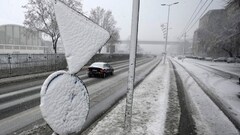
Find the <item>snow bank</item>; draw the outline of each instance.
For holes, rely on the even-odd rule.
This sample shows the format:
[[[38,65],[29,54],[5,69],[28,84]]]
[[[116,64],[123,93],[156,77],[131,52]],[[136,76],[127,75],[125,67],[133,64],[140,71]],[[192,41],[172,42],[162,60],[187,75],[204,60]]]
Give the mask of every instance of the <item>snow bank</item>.
[[[136,87],[134,91],[132,124],[132,129],[131,134],[136,135],[145,134],[160,135],[164,133],[164,126],[165,122],[168,103],[169,81],[169,69],[168,65],[163,65],[161,64],[156,67],[156,69],[145,78],[143,82]],[[123,99],[119,104],[100,121],[98,123],[90,132],[89,135],[121,135],[125,133],[123,131],[124,123],[125,107],[126,103],[126,99]]]
[[[202,64],[209,67],[214,68],[214,69],[226,72],[234,76],[238,76],[239,78],[240,74],[240,63],[233,63],[219,62],[203,61],[203,60],[187,59],[183,61],[187,61],[189,63],[193,63]]]
[[[104,29],[98,25],[93,22],[83,15],[71,9],[61,2],[59,0],[54,6],[59,29],[60,29],[61,39],[62,39],[65,51],[65,54],[69,69],[69,72],[72,74],[77,73],[94,55],[107,41],[110,37],[109,33]]]
[[[89,99],[88,95],[87,90],[83,83],[78,77],[71,75],[65,71],[59,71],[50,75],[45,81],[42,87],[40,95],[41,95],[41,102],[40,107],[43,117],[53,130],[59,134],[64,135],[80,131],[85,121],[88,114],[89,108]]]
[[[236,128],[235,127],[222,111],[216,105],[204,92],[190,75],[180,66],[175,62],[173,61],[174,64],[176,68],[177,72],[181,79],[183,83],[184,91],[185,89],[186,100],[189,104],[194,121],[195,121],[198,134],[210,135],[212,134],[221,135],[225,135],[229,134],[233,135],[237,135],[239,134]],[[192,65],[186,64],[186,62],[181,62],[179,61],[180,64],[182,64],[189,69],[193,69],[195,73],[200,69],[196,70]],[[208,80],[209,76],[208,75],[203,73],[202,75],[204,76],[205,76],[205,80]],[[201,76],[199,74],[198,77]]]
[[[228,110],[237,116],[236,118],[240,120],[240,107],[239,109],[240,104],[239,99],[236,95],[238,94],[239,90],[238,80],[237,80],[234,78],[230,79],[227,75],[223,76],[222,74],[220,77],[220,75],[214,72],[209,72],[209,70],[204,70],[204,68],[201,68],[197,65],[191,64],[194,63],[203,63],[208,67],[213,65],[217,66],[217,68],[222,70],[222,71],[226,72],[226,70],[235,71],[232,69],[238,69],[240,72],[240,68],[237,65],[233,64],[229,65],[226,63],[215,63],[213,64],[205,62],[190,60],[187,61],[182,63],[180,63],[190,71],[194,73],[202,83],[206,85],[210,90],[209,92],[213,93],[218,98],[222,100],[220,100],[226,107],[227,108],[231,108]]]

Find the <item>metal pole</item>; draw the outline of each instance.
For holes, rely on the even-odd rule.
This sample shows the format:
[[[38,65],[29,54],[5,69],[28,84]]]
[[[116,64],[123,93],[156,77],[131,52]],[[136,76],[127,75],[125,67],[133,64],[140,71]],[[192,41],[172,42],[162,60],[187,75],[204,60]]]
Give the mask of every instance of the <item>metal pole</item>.
[[[186,41],[186,31],[184,34],[184,38],[183,51],[183,55],[185,55],[185,51]]]
[[[168,38],[168,32],[169,22],[170,8],[171,5],[168,5],[168,14],[167,27],[166,36],[165,49],[164,63],[165,64],[167,54],[167,50]]]
[[[9,73],[11,77],[12,75],[12,70],[11,61],[12,57],[9,53],[8,57],[9,69]]]
[[[127,91],[128,89],[126,101],[125,119],[125,126],[124,124],[125,134],[132,132],[131,131],[131,126],[132,110],[133,96],[133,92],[135,76],[136,55],[137,44],[138,36],[138,28],[139,14],[140,0],[133,0],[132,13],[132,17],[131,34],[130,52],[129,69],[128,80],[128,84]]]

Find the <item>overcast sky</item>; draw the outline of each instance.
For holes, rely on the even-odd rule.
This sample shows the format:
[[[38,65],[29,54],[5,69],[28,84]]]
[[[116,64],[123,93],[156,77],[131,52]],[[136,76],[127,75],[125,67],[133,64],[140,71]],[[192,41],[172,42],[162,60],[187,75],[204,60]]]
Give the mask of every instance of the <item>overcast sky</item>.
[[[168,4],[176,2],[179,2],[179,4],[171,6],[169,30],[169,40],[174,41],[178,41],[177,37],[181,35],[183,30],[192,14],[197,6],[200,0],[141,0],[140,14],[139,35],[139,40],[163,40],[163,33],[160,26],[167,22],[167,16],[168,10],[167,6],[161,6],[162,3]],[[117,21],[117,25],[120,29],[120,35],[122,40],[128,39],[130,35],[131,25],[132,4],[132,0],[82,0],[83,6],[83,10],[87,15],[92,8],[99,6],[112,11],[115,19]],[[0,0],[0,8],[1,12],[0,17],[0,24],[17,24],[22,25],[24,18],[24,9],[21,7],[26,4],[28,0]],[[209,9],[218,9],[223,8],[225,4],[223,0],[214,0]],[[192,35],[194,31],[198,26],[198,22],[187,34],[187,39],[192,39]],[[202,0],[202,4],[203,4],[206,0]],[[208,0],[208,3],[212,0]]]
[[[140,20],[139,29],[140,27],[139,36],[140,39],[149,40],[162,40],[163,37],[160,25],[167,22],[167,7],[161,6],[162,3],[172,3],[178,1],[176,0],[141,0],[140,16]],[[88,13],[93,8],[99,6],[112,11],[116,21],[117,21],[117,26],[121,29],[120,34],[122,39],[125,39],[129,37],[130,33],[131,20],[132,0],[82,0],[83,6],[83,12]],[[179,3],[179,4],[171,6],[170,19],[170,23],[169,40],[177,40],[177,38],[181,33],[191,15],[194,11],[197,5],[200,0],[178,0]],[[1,14],[0,15],[0,24],[18,24],[22,25],[24,18],[24,9],[21,7],[26,4],[28,0],[1,0],[0,3]],[[210,9],[214,9],[223,8],[224,4],[223,0],[215,0],[210,7]],[[192,33],[194,29],[189,32],[189,39]]]

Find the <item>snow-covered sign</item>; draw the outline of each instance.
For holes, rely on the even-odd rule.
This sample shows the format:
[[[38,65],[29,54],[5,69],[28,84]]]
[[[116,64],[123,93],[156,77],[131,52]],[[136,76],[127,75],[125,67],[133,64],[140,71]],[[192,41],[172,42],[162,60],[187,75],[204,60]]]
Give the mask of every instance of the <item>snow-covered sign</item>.
[[[65,50],[65,55],[68,63],[69,71],[58,71],[52,74],[47,78],[42,86],[41,91],[41,101],[40,108],[44,119],[55,132],[62,135],[70,134],[79,132],[82,128],[83,125],[86,120],[89,110],[89,97],[87,89],[82,81],[75,75],[92,57],[108,40],[110,37],[109,33],[101,27],[93,22],[83,15],[72,9],[60,1],[57,1],[54,5],[55,12],[61,36]]]
[[[67,6],[63,3],[59,1],[55,4],[54,4],[57,21],[64,47],[65,51],[65,55],[68,63],[69,71],[71,74],[76,73],[90,60],[103,45],[107,42],[110,37],[109,33],[104,29],[92,21],[90,20],[85,16],[75,11]]]
[[[87,117],[89,109],[89,98],[87,90],[85,86],[79,78],[73,75],[71,75],[65,71],[57,71],[49,76],[45,81],[42,87],[41,92],[41,102],[40,107],[42,115],[45,120],[56,133],[63,135],[72,133],[76,133],[80,131]]]

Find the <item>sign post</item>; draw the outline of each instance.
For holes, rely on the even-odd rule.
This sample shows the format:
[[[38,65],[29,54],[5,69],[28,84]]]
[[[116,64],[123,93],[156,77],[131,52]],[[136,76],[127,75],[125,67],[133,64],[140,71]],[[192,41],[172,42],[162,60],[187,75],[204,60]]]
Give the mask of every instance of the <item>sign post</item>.
[[[129,70],[128,80],[128,84],[127,91],[128,89],[126,102],[125,119],[125,123],[124,127],[125,129],[125,133],[129,133],[131,130],[131,124],[132,112],[133,94],[134,85],[135,75],[136,57],[137,44],[138,36],[138,30],[139,14],[140,0],[133,0],[132,13],[132,18],[131,33],[130,50]]]

